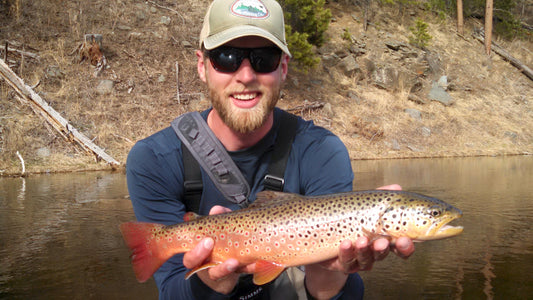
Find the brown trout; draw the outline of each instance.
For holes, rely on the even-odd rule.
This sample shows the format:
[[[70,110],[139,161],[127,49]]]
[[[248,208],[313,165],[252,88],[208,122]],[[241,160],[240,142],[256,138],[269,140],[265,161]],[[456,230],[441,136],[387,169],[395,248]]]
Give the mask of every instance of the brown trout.
[[[189,272],[187,278],[197,271],[214,266],[230,258],[235,258],[243,265],[255,263],[254,283],[260,285],[270,282],[288,267],[312,264],[336,257],[341,242],[348,239],[354,242],[358,237],[367,236],[371,241],[382,236],[394,242],[397,237],[406,236],[415,241],[435,240],[454,236],[463,232],[463,227],[446,225],[451,221],[461,217],[462,211],[438,199],[405,191],[394,191],[377,190],[373,191],[361,191],[308,197],[295,194],[266,191],[258,193],[256,201],[247,208],[223,214],[198,217],[187,217],[192,220],[169,226],[151,223],[131,222],[121,224],[120,229],[128,247],[132,250],[132,263],[137,279],[141,282],[145,281],[167,260],[175,254],[189,251],[204,238],[211,237],[215,243],[210,262]]]

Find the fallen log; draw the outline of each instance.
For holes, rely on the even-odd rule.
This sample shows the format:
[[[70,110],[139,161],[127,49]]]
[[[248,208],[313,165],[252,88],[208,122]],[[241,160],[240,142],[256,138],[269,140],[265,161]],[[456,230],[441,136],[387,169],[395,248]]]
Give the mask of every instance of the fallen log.
[[[3,60],[0,60],[0,75],[6,80],[8,84],[12,86],[19,96],[27,102],[35,112],[39,114],[64,138],[69,141],[74,142],[84,150],[95,155],[98,159],[102,159],[105,161],[114,169],[118,167],[120,163],[110,156],[101,148],[96,145],[87,137],[76,129],[44,100],[27,85],[5,64]]]
[[[513,66],[517,68],[528,77],[532,80],[533,80],[533,70],[514,57],[504,49],[500,46],[498,45],[494,42],[492,42],[492,50],[506,60],[510,62]],[[471,35],[475,38],[482,43],[484,43],[484,36],[483,32],[475,32]]]

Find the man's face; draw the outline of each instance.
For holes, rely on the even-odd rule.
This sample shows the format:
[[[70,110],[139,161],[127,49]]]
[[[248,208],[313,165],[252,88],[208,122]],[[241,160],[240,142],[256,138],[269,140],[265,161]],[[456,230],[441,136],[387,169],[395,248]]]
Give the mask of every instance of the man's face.
[[[235,72],[229,73],[220,72],[214,69],[210,61],[203,52],[198,51],[198,71],[201,79],[207,84],[213,108],[220,116],[226,125],[236,132],[243,133],[251,132],[262,126],[271,114],[279,99],[282,83],[285,79],[287,74],[289,57],[283,54],[278,68],[271,73],[257,73],[252,67],[248,58],[244,59],[239,67]],[[225,46],[244,48],[274,47],[274,44],[264,38],[249,36],[230,41]]]

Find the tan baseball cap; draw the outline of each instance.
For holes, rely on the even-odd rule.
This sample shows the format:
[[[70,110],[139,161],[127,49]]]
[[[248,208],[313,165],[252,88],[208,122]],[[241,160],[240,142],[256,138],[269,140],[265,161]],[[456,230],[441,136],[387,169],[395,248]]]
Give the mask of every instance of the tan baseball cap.
[[[200,47],[204,46],[206,50],[211,50],[239,37],[250,36],[259,36],[270,40],[289,56],[291,56],[286,42],[283,10],[277,1],[273,0],[214,0],[208,9],[204,21],[200,36]]]

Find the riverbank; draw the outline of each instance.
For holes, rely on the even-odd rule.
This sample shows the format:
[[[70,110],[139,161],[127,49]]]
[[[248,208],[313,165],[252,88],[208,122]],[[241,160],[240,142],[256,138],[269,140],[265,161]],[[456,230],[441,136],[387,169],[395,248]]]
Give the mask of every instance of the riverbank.
[[[279,105],[331,130],[344,141],[353,160],[438,157],[518,155],[533,153],[533,82],[498,55],[485,56],[483,45],[471,36],[473,29],[481,26],[474,20],[467,20],[465,36],[457,36],[453,19],[441,20],[421,9],[414,9],[407,17],[398,15],[395,7],[376,7],[372,25],[365,31],[360,21],[362,13],[357,6],[329,1],[334,18],[327,33],[328,43],[316,51],[323,61],[316,69],[306,72],[292,65]],[[182,1],[169,10],[148,2],[122,1],[111,4],[99,0],[60,4],[55,1],[35,1],[24,7],[24,13],[1,21],[0,41],[9,41],[10,46],[40,55],[38,59],[10,52],[8,58],[13,70],[44,99],[76,128],[118,161],[124,166],[128,151],[135,142],[169,125],[173,118],[187,111],[202,110],[208,107],[203,85],[197,77],[194,52],[202,18],[209,1]],[[0,175],[15,175],[21,172],[19,153],[24,160],[26,173],[68,172],[107,169],[111,168],[62,138],[24,103],[19,101],[11,87],[0,80]],[[86,33],[97,33],[103,35],[102,48],[108,67],[95,76],[95,68],[86,61],[80,63],[76,50]],[[409,27],[418,16],[429,23],[429,33],[433,38],[427,52],[408,45]],[[526,40],[505,41],[495,40],[527,66],[533,66],[532,43]],[[445,103],[435,100],[430,95],[434,84],[452,101]]]

